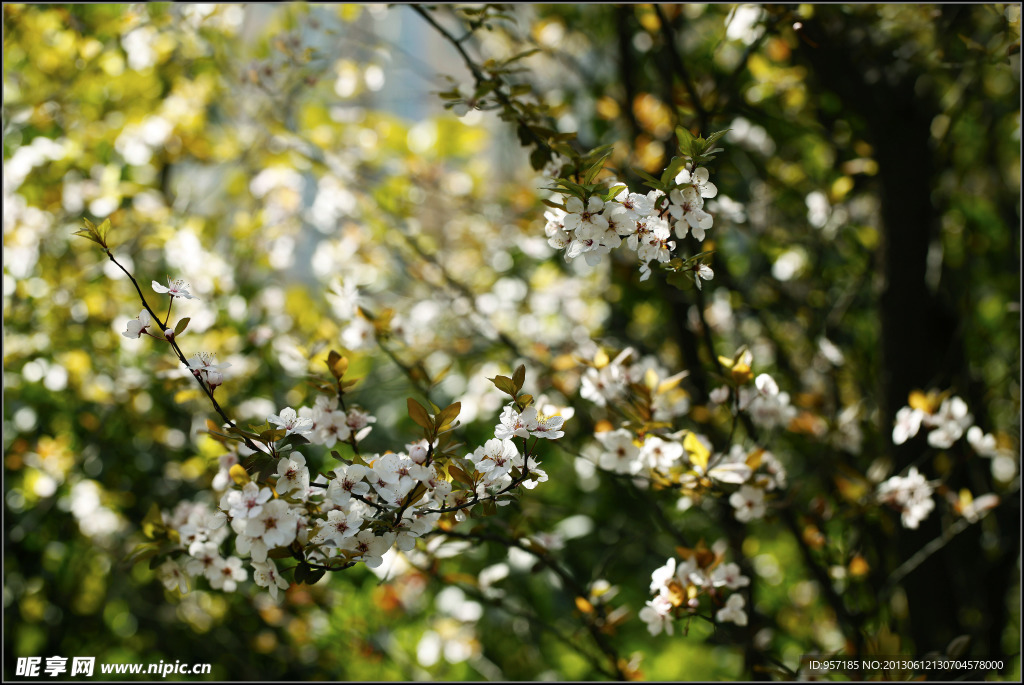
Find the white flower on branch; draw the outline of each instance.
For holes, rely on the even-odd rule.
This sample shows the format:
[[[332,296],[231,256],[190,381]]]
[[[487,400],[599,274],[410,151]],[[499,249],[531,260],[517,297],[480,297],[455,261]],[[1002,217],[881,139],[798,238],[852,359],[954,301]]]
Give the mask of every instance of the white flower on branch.
[[[164,286],[155,281],[152,281],[152,287],[154,291],[160,294],[169,294],[170,298],[199,299],[199,298],[190,294],[189,289],[190,285],[181,279],[172,281],[168,278],[168,286]]]
[[[148,311],[143,309],[140,313],[137,319],[130,320],[127,324],[127,330],[121,333],[124,337],[138,339],[143,334],[149,334],[147,330],[152,323],[152,318]]]

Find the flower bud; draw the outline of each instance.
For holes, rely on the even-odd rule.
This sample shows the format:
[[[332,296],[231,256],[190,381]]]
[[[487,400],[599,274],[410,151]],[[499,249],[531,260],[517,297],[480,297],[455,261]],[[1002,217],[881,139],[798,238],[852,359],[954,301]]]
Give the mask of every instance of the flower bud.
[[[168,328],[163,332],[166,339],[170,342],[174,341],[175,335],[173,329]]]

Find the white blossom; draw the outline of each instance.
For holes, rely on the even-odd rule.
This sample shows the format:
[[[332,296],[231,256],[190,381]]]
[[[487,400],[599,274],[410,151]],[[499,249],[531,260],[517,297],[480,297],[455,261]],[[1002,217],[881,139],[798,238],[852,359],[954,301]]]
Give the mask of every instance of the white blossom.
[[[765,515],[766,511],[764,503],[764,490],[743,484],[739,490],[730,496],[729,501],[735,510],[735,516],[738,521],[745,522],[761,518]]]
[[[128,338],[140,338],[142,334],[149,334],[147,330],[152,324],[152,317],[146,309],[142,309],[137,319],[130,320],[127,324],[127,330],[121,334]]]
[[[188,577],[179,564],[171,559],[169,559],[157,568],[157,573],[164,587],[169,591],[177,590],[184,595],[189,591]]]
[[[616,473],[629,474],[635,474],[639,472],[643,465],[642,461],[638,458],[640,451],[635,443],[633,434],[628,429],[619,429],[600,433],[595,435],[604,448],[598,460],[598,465],[602,468]]]
[[[711,575],[711,584],[715,587],[725,587],[732,590],[735,590],[750,584],[750,579],[742,574],[738,564],[730,562],[719,566],[715,568]]]
[[[725,606],[716,613],[715,617],[718,622],[732,622],[739,626],[747,626],[748,618],[744,610],[745,605],[745,601],[742,595],[736,594],[732,594],[728,599]]]
[[[152,287],[155,292],[162,294],[169,294],[170,298],[199,299],[189,293],[189,285],[180,279],[174,281],[168,280],[168,286],[164,286],[155,281],[152,281]]]
[[[253,569],[253,579],[256,584],[261,587],[267,587],[272,598],[276,600],[278,597],[279,590],[287,590],[289,586],[288,581],[283,578],[279,573],[273,561],[269,560],[263,562],[256,562],[252,563]]]
[[[297,491],[299,497],[305,497],[310,481],[310,475],[303,454],[294,453],[288,456],[280,458],[277,471],[278,479],[275,486],[280,496]]]
[[[662,595],[659,595],[646,602],[645,606],[638,614],[639,618],[647,624],[647,628],[652,637],[660,634],[663,630],[669,635],[673,635],[674,627],[673,628],[672,605],[670,600]]]
[[[264,504],[270,500],[272,493],[269,488],[261,488],[254,482],[248,482],[239,490],[231,490],[222,497],[220,505],[222,509],[227,509],[230,517],[244,519],[253,518],[262,512]]]
[[[904,527],[914,529],[918,528],[920,522],[928,516],[935,506],[932,497],[933,488],[924,477],[915,467],[911,467],[906,476],[894,476],[879,485],[876,491],[876,495],[879,501],[890,505],[901,512],[901,519]]]
[[[296,411],[289,407],[282,410],[280,415],[271,415],[266,418],[268,422],[286,430],[286,436],[294,434],[305,435],[312,432],[312,419],[299,417]]]
[[[214,564],[214,568],[208,572],[206,576],[210,583],[211,587],[228,592],[233,592],[237,587],[237,583],[246,580],[248,576],[247,572],[242,566],[242,561],[237,557],[232,556],[227,559],[218,559]]]
[[[962,437],[964,433],[973,422],[973,416],[969,413],[967,405],[960,397],[954,396],[943,401],[936,414],[924,415],[922,423],[932,429],[928,435],[928,442],[933,447],[941,449],[949,448]]]

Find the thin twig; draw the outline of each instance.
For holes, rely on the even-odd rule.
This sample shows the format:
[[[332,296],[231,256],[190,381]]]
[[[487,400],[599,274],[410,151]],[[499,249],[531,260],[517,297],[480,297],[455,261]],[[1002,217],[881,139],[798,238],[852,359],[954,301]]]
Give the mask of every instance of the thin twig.
[[[237,425],[229,417],[214,397],[213,391],[192,369],[176,341],[172,339],[166,340],[181,363],[188,369],[190,374],[201,387],[216,411],[229,426],[238,430]],[[150,306],[141,290],[139,284],[129,271],[117,261],[110,250],[106,248],[106,253],[110,260],[129,278],[136,290],[145,309],[160,327],[161,331],[168,331],[169,319],[162,322]],[[267,452],[259,447],[245,435],[239,435],[246,447],[256,452],[267,454]]]
[[[689,95],[697,115],[702,135],[709,132],[709,116],[702,103],[683,60],[678,52],[675,42],[675,34],[660,6],[655,3],[653,6],[658,18],[663,39],[673,66]]]
[[[517,110],[514,103],[502,90],[500,86],[505,84],[498,78],[489,78],[469,55],[461,43],[468,37],[468,35],[460,39],[455,38],[451,33],[435,21],[428,11],[419,5],[410,5],[411,9],[422,17],[444,38],[454,47],[473,76],[477,87],[488,82],[494,82],[495,86],[493,90],[494,95],[532,140],[554,155],[554,151],[548,142],[535,132],[523,115]]]
[[[888,596],[902,580],[931,556],[943,548],[956,536],[974,524],[979,522],[986,516],[982,516],[973,521],[967,518],[961,518],[944,530],[942,535],[930,541],[892,572],[883,585],[882,594]],[[1019,487],[1008,493],[1007,497],[999,499],[1001,504],[1010,500],[1009,496],[1019,491]]]
[[[529,545],[524,544],[518,540],[491,533],[462,533],[451,531],[437,530],[427,534],[441,534],[454,538],[475,541],[485,541],[496,542],[505,546],[514,547],[532,554],[545,566],[555,573],[567,588],[578,596],[585,598],[589,593],[572,575],[547,554]],[[621,659],[614,647],[593,621],[587,621],[585,625],[597,645],[611,662],[615,679],[626,681],[627,677],[620,666]],[[602,669],[605,674],[609,672]]]

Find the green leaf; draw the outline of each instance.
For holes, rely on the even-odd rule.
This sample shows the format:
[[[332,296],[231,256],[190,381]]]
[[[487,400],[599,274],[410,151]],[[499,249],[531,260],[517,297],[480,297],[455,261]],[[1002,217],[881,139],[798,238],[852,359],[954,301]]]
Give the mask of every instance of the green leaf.
[[[426,494],[427,490],[426,486],[420,481],[407,496],[405,500],[406,506],[411,506],[416,504]]]
[[[525,381],[525,374],[526,372],[525,365],[520,365],[514,372],[512,379],[516,395],[522,388]]]
[[[454,464],[450,464],[447,469],[448,473],[451,477],[454,480],[461,483],[472,486],[474,483],[473,479],[466,474],[463,470]]]
[[[306,437],[295,432],[294,434],[286,436],[279,446],[284,447],[292,447],[309,444],[311,443]]]
[[[354,448],[347,442],[337,444],[336,448],[330,451],[331,456],[340,461],[346,463],[351,462],[354,455]]]
[[[231,433],[243,436],[253,440],[259,439],[259,435],[255,433],[243,430],[235,426],[229,426],[226,430]]]
[[[588,184],[592,183],[598,174],[603,170],[605,161],[611,156],[612,152],[610,150],[592,164],[586,173],[584,179],[584,183]]]
[[[102,246],[102,242],[94,235],[94,233],[86,229],[79,229],[73,233],[73,235],[80,236],[85,238],[98,244]]]
[[[679,148],[685,155],[687,151],[691,149],[691,144],[695,139],[693,135],[689,130],[682,126],[676,126],[676,133],[679,143]]]
[[[433,429],[433,424],[427,410],[413,398],[407,398],[407,402],[408,412],[413,421],[428,431]]]
[[[695,159],[698,159],[704,154],[706,142],[703,138],[697,138],[691,142],[691,149],[690,156]]]
[[[578,157],[578,154],[573,146],[561,142],[557,142],[551,145],[555,151],[569,159],[574,159]]]
[[[504,376],[499,375],[490,379],[498,389],[514,398],[516,395],[516,390],[512,379]]]
[[[685,157],[673,157],[663,173],[661,179],[662,183],[667,187],[670,185],[674,185],[676,176],[685,168],[687,161]]]
[[[272,459],[268,458],[263,461],[256,474],[256,479],[261,482],[265,482],[276,473],[276,462]]]
[[[111,227],[109,219],[104,220],[98,228],[92,222],[87,219],[83,218],[83,222],[85,227],[74,232],[74,234],[83,237],[96,243],[105,248],[107,247],[106,237]]]
[[[587,152],[585,156],[589,159],[595,159],[604,156],[614,149],[614,144],[605,144],[596,147]]]
[[[715,132],[709,135],[706,141],[706,146],[709,147],[719,140],[723,136],[732,129],[725,129],[720,131]]]
[[[555,183],[559,184],[563,186],[580,199],[584,200],[586,196],[586,190],[578,184],[564,179],[555,179]]]
[[[634,173],[647,181],[649,186],[655,189],[661,190],[665,190],[664,184],[658,179],[644,171],[637,168],[633,168]]]
[[[266,443],[275,442],[284,438],[287,434],[287,430],[283,428],[278,428],[276,429],[268,429],[261,432],[258,437],[262,441]]]
[[[529,127],[533,133],[542,138],[547,139],[559,140],[563,139],[559,133],[552,129],[537,125],[533,125]]]
[[[550,149],[544,146],[537,145],[530,155],[531,166],[534,170],[538,171],[543,169],[551,159]]]
[[[153,555],[149,556],[149,562],[148,566],[150,570],[156,569],[160,564],[164,563],[165,559],[160,555],[161,550],[157,550]],[[137,563],[143,559],[138,559],[133,563]]]
[[[294,576],[294,583],[304,583],[310,570],[311,570],[308,564],[303,561],[295,567]]]
[[[517,399],[517,403],[519,407],[520,412],[524,411],[529,405],[533,403],[534,399],[532,395],[528,394],[521,394]]]
[[[106,237],[111,228],[110,219],[105,219],[96,230],[99,237],[102,242],[102,244],[106,245]]]
[[[154,501],[141,523],[141,528],[143,533],[147,538],[154,539],[158,539],[166,537],[167,527],[164,522],[159,508]]]
[[[692,256],[684,262],[688,264],[697,261],[701,261],[704,263],[708,263],[709,260],[703,259],[715,253],[714,249],[709,251],[704,251]]]
[[[617,196],[620,192],[624,190],[628,190],[628,186],[619,184],[611,188],[605,193],[601,195],[601,199],[606,202],[610,201]]]
[[[228,440],[239,442],[243,442],[242,437],[226,435],[222,433],[216,431],[210,430],[205,431],[212,436],[214,436]]]
[[[540,48],[533,48],[517,54],[505,60],[504,64],[507,65],[539,52],[540,52]]]
[[[479,99],[485,96],[491,92],[495,89],[495,85],[494,81],[485,81],[478,86],[475,91],[474,96],[475,99]]]
[[[461,411],[461,402],[455,402],[447,407],[435,416],[435,423],[438,429],[442,429],[454,421]]]
[[[174,329],[175,336],[179,335],[184,332],[188,325],[190,321],[190,317],[186,317],[178,321]]]
[[[141,543],[134,548],[123,560],[127,565],[133,565],[145,560],[155,557],[159,553],[162,543],[158,541]]]
[[[321,568],[316,568],[310,567],[306,574],[305,584],[312,585],[319,581],[326,574],[326,570]]]
[[[685,270],[671,273],[665,279],[667,283],[681,290],[689,290],[694,287],[692,271]]]

